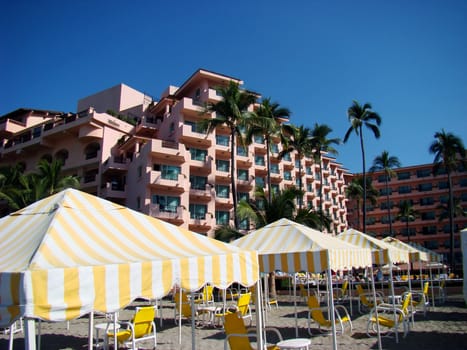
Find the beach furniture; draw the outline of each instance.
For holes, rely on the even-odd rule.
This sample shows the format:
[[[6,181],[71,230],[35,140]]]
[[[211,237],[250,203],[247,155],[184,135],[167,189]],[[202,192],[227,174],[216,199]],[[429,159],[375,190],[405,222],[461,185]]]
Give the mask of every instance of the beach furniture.
[[[244,321],[248,319],[251,326],[252,321],[252,316],[250,307],[251,295],[251,291],[240,295],[237,300],[236,304],[230,305],[225,307],[221,307],[217,309],[214,315],[216,320],[218,324],[225,319],[226,315],[240,313]]]
[[[358,308],[359,312],[363,314],[367,311],[371,310],[375,305],[373,298],[373,294],[370,292],[365,292],[362,286],[363,285],[357,284],[356,287],[357,292],[358,296]],[[384,300],[383,295],[379,292],[375,292],[376,294],[376,304],[379,304],[384,302]]]
[[[323,309],[329,310],[327,307],[321,308],[317,296],[311,295],[308,298],[308,331],[310,335],[314,335],[311,332],[311,322],[314,321],[318,326],[318,330],[323,333],[330,333],[332,325],[332,321],[323,313]],[[353,330],[352,322],[349,314],[346,308],[342,305],[334,305],[335,319],[335,324],[340,327],[341,334],[345,333],[345,327],[347,324],[350,328],[350,334]]]
[[[224,319],[224,328],[226,335],[224,342],[224,350],[234,350],[253,350],[250,340],[256,338],[256,330],[253,328],[247,328],[245,325],[243,315],[239,312],[234,312],[232,313],[225,314]],[[278,341],[282,341],[283,339],[278,329],[269,327],[265,327],[266,333],[275,332]],[[269,345],[265,348],[268,350],[280,350],[276,345]]]
[[[208,311],[196,308],[195,300],[191,301],[188,297],[188,294],[182,291],[175,291],[173,300],[175,305],[174,312],[174,322],[177,324],[182,317],[186,319],[191,319],[193,315],[197,318],[200,315]],[[192,303],[195,308],[194,312],[192,312]]]
[[[384,327],[389,330],[386,336],[395,333],[396,344],[399,340],[398,334],[399,332],[399,326],[403,325],[403,336],[406,336],[410,329],[410,319],[411,313],[409,309],[413,295],[410,292],[406,294],[405,293],[402,305],[390,304],[381,304],[374,308],[372,310],[369,316],[367,327],[367,336],[373,336],[377,331],[377,324],[378,322],[380,327]]]
[[[124,322],[120,321],[119,324],[121,328],[117,330],[115,335],[112,331],[107,332],[107,339],[113,339],[116,334],[117,343],[135,350],[137,349],[137,343],[151,339],[153,340],[155,349],[157,345],[156,327],[154,320],[156,316],[156,306],[145,306],[143,307],[137,307],[133,319],[129,322]]]

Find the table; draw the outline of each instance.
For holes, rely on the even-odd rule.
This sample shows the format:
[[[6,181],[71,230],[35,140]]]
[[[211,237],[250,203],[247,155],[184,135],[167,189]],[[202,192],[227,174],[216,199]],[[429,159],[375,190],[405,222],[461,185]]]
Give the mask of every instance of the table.
[[[213,326],[214,324],[214,315],[216,311],[218,308],[216,305],[212,304],[201,304],[197,305],[197,310],[199,313],[198,318],[201,318],[201,326]]]
[[[108,349],[108,337],[107,332],[112,331],[113,333],[114,329],[114,324],[112,320],[111,322],[95,324],[94,327],[96,332],[95,333],[95,344],[96,348],[100,348],[99,339],[99,334],[100,330],[104,330],[104,334],[103,338],[104,340],[103,347],[104,349]],[[115,330],[117,330],[120,328],[120,324],[116,322]]]
[[[306,338],[296,338],[294,339],[290,339],[282,341],[276,344],[281,350],[297,349],[308,350],[310,345],[311,345],[311,340]]]

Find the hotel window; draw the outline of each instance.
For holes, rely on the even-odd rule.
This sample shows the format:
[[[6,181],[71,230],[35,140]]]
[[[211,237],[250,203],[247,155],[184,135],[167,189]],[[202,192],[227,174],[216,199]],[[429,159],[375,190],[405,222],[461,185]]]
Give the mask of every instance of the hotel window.
[[[191,189],[200,190],[205,190],[206,188],[207,181],[207,177],[205,177],[190,175],[190,181]]]
[[[264,166],[265,164],[265,160],[263,155],[255,155],[255,165]]]
[[[274,174],[279,174],[279,165],[275,163],[274,163],[272,164],[271,165],[270,172]]]
[[[465,179],[460,179],[459,183],[460,187],[467,187],[467,179],[463,178]]]
[[[230,186],[224,185],[217,185],[215,186],[216,192],[216,197],[221,198],[229,198],[230,192]]]
[[[164,165],[157,164],[153,164],[153,170],[156,171],[160,171],[161,173],[161,179],[174,180],[174,181],[178,180],[178,176],[181,172],[181,167],[177,166],[169,165],[162,164]]]
[[[279,185],[277,184],[273,184],[272,183],[271,188],[273,194],[278,194],[279,192]]]
[[[399,186],[398,189],[398,193],[401,194],[407,193],[411,193],[411,187],[409,186]]]
[[[240,156],[247,156],[247,148],[241,146],[237,146],[237,155]]]
[[[420,184],[418,187],[418,191],[421,192],[431,191],[432,189],[432,184],[430,183],[426,183],[424,184]]]
[[[216,220],[216,224],[219,225],[228,225],[229,223],[229,212],[227,211],[216,211],[215,214]]]
[[[274,153],[278,153],[278,145],[274,143],[274,144],[271,145],[271,152]]]
[[[298,159],[296,159],[294,163],[295,167],[295,168],[299,169],[300,167],[300,160]]]
[[[306,175],[313,175],[312,172],[312,170],[310,166],[307,166],[306,169]]]
[[[263,199],[257,199],[255,202],[258,209],[263,210],[264,210],[265,206],[265,200]]]
[[[292,180],[292,176],[290,171],[284,171],[284,179],[290,181]]]
[[[383,183],[386,182],[386,178],[388,182],[389,180],[390,182],[391,178],[385,174],[383,175],[379,175],[378,177],[378,181],[379,183]]]
[[[238,191],[237,196],[238,201],[244,200],[244,201],[248,202],[249,200],[249,193],[247,192],[239,192]]]
[[[229,136],[223,135],[216,135],[216,144],[218,145],[225,146],[229,146]]]
[[[421,213],[421,219],[424,220],[434,220],[435,218],[435,212],[429,211],[431,212],[427,212]]]
[[[311,183],[308,183],[306,187],[307,188],[307,192],[313,192],[313,187]]]
[[[141,209],[141,197],[138,196],[136,199],[136,209],[139,210]]]
[[[216,160],[216,169],[217,171],[228,172],[230,168],[230,162],[227,160]]]
[[[385,210],[388,209],[388,202],[386,201],[385,201],[381,203],[380,208],[381,210]],[[393,204],[394,205],[392,201],[389,201],[389,207],[391,209],[393,208]]]
[[[409,173],[411,172],[399,172],[401,173],[397,173],[397,176],[398,180],[403,180],[410,179],[411,174]]]
[[[254,142],[258,144],[264,144],[264,137],[260,135],[255,135],[254,138]]]
[[[432,197],[427,197],[425,198],[421,198],[420,201],[420,205],[423,206],[430,205],[434,204],[434,198]]]
[[[257,187],[263,187],[263,189],[265,185],[265,181],[263,177],[256,177],[255,179],[255,183]]]
[[[247,169],[238,169],[237,172],[237,180],[245,181],[249,181],[248,180],[249,173]]]
[[[177,209],[180,205],[180,199],[179,197],[175,197],[159,195],[153,195],[152,198],[152,203],[154,204],[158,204],[159,206],[159,210],[162,212],[167,212],[176,213]]]
[[[422,178],[431,176],[431,169],[419,169],[421,170],[417,170],[417,176],[418,178]]]
[[[383,188],[379,190],[379,194],[382,195],[387,195],[387,194],[391,195],[392,193],[392,188],[387,188],[389,189]]]
[[[250,225],[249,226],[249,221],[248,219],[244,219],[239,222],[239,229],[246,230],[248,230]]]
[[[448,189],[449,183],[448,185],[448,181],[439,181],[438,183],[438,187],[440,190],[443,189]]]
[[[190,148],[190,153],[192,161],[193,160],[201,161],[205,161],[207,156],[207,150],[192,148]]]
[[[289,161],[291,161],[291,157],[289,153],[288,153],[284,155],[282,159],[285,161],[291,162]]]
[[[437,230],[436,231],[436,226],[426,226],[422,227],[421,233],[425,235],[436,234]]]
[[[207,205],[201,204],[189,204],[189,208],[190,216],[191,219],[199,219],[204,220],[206,216],[207,209]]]

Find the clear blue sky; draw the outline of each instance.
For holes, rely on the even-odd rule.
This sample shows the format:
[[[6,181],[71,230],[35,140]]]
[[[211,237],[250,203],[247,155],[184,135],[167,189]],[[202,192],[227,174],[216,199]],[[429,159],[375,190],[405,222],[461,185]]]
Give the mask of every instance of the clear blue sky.
[[[364,131],[368,165],[384,150],[399,158],[403,166],[431,163],[434,157],[427,152],[435,131],[443,128],[463,138],[466,144],[467,118],[467,0],[341,0],[179,1],[106,1],[28,1],[4,1],[0,9],[0,116],[21,107],[75,112],[79,99],[122,82],[157,98],[168,85],[180,85],[199,67],[243,79],[246,88],[271,98],[292,111],[291,123],[312,127],[316,122],[330,126],[333,130],[331,137],[343,137],[349,126],[346,112],[354,98],[361,103],[370,102],[383,119],[380,140],[375,140],[368,130]],[[357,136],[353,134],[348,143],[338,147],[337,160],[352,172],[362,172],[361,154]]]

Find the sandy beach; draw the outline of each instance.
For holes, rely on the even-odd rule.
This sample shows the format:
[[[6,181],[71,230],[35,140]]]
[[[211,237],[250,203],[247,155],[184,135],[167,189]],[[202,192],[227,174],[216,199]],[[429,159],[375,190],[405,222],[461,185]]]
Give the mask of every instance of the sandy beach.
[[[422,312],[415,314],[415,323],[407,337],[400,339],[398,345],[393,337],[382,337],[383,349],[410,350],[414,349],[435,350],[444,349],[455,350],[467,349],[467,310],[461,293],[449,295],[445,303],[430,309],[425,318]],[[42,339],[42,349],[57,350],[61,349],[74,350],[88,348],[88,317],[71,321],[67,330],[67,323],[42,323],[41,327]],[[179,342],[179,327],[175,325],[173,318],[173,304],[168,300],[163,300],[162,328],[157,318],[157,349],[161,350],[184,349],[192,349],[192,334],[191,323],[185,320],[181,328],[182,338],[181,346]],[[354,301],[352,320],[354,332],[337,336],[339,349],[353,350],[362,349],[378,349],[377,338],[369,338],[366,334],[366,327],[368,315],[359,315]],[[280,295],[279,300],[279,308],[273,307],[267,314],[267,325],[278,329],[284,339],[295,338],[295,321],[293,301],[289,295]],[[332,345],[332,336],[318,334],[317,328],[313,329],[313,337],[307,333],[307,309],[303,302],[299,302],[297,307],[298,313],[298,336],[302,338],[311,338],[311,349],[330,349]],[[223,349],[225,336],[222,328],[207,327],[195,329],[196,349]],[[24,349],[24,334],[20,333],[15,336],[14,349]],[[133,312],[134,304],[120,313],[119,318],[123,320],[131,318]],[[8,336],[3,334],[0,337],[0,349],[8,349]],[[147,349],[151,348],[149,343],[140,345],[140,349]],[[96,323],[103,321],[96,318]]]

